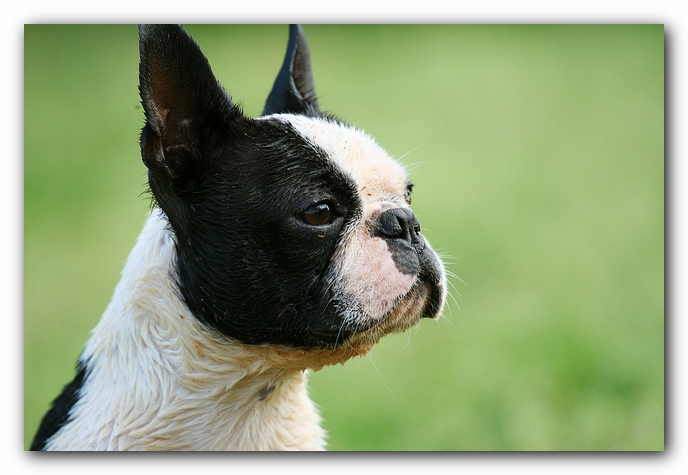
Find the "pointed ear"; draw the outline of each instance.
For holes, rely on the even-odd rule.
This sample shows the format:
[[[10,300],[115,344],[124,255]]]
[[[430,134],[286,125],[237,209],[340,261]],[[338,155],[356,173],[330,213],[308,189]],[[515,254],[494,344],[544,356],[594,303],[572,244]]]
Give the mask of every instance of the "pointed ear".
[[[267,100],[263,113],[265,115],[276,113],[291,113],[309,115],[319,115],[320,111],[314,84],[310,61],[310,49],[303,28],[299,25],[290,25],[288,46],[283,64]]]
[[[233,115],[240,114],[225,91],[215,78],[207,60],[198,46],[180,25],[139,25],[140,51],[139,88],[146,119],[141,138],[142,159],[149,170],[149,178],[153,192],[158,198],[153,182],[164,182],[174,190],[182,189],[204,169],[204,150],[210,133]]]

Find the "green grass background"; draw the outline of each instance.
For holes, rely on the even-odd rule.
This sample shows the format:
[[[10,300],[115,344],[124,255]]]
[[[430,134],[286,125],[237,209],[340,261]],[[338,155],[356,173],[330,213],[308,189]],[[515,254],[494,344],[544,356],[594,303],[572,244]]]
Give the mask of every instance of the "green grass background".
[[[408,165],[415,185],[414,207],[426,235],[456,276],[444,319],[423,322],[414,331],[385,338],[369,356],[311,374],[311,396],[321,408],[332,450],[664,450],[664,31],[662,25],[358,25],[307,25],[321,107],[366,130],[388,151]],[[137,143],[143,116],[137,93],[138,44],[135,26],[31,25],[25,26],[25,111],[24,440],[27,447],[48,404],[72,377],[75,360],[110,298],[125,259],[145,219],[149,202],[144,192],[145,174]],[[283,58],[287,35],[286,26],[192,26],[187,27],[206,53],[219,79],[249,115],[258,115]]]

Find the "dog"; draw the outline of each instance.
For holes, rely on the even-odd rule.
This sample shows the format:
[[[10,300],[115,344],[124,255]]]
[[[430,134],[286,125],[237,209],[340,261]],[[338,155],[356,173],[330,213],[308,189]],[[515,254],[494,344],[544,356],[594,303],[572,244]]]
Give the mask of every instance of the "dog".
[[[139,89],[146,121],[139,140],[153,202],[152,211],[127,261],[112,299],[79,358],[75,378],[53,402],[32,443],[31,450],[322,450],[327,446],[319,415],[307,394],[305,373],[367,353],[383,335],[408,330],[424,318],[437,319],[447,299],[444,265],[422,234],[410,206],[412,186],[403,168],[370,137],[341,120],[321,111],[315,91],[308,43],[302,27],[290,25],[286,55],[261,117],[247,118],[216,79],[204,54],[183,28],[176,25],[139,25],[140,45]]]

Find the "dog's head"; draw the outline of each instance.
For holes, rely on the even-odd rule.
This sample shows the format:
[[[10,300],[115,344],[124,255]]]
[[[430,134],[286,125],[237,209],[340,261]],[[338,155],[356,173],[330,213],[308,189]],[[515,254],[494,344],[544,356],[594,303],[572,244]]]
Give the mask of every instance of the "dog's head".
[[[418,221],[410,208],[412,186],[402,167],[366,134],[321,112],[315,94],[307,42],[301,27],[291,26],[286,58],[260,118],[247,118],[219,84],[201,50],[180,26],[140,26],[140,91],[147,122],[140,137],[143,160],[148,169],[150,187],[155,200],[166,215],[175,237],[177,281],[182,298],[199,321],[224,335],[247,344],[269,344],[302,349],[332,349],[359,344],[364,350],[385,334],[410,328],[422,317],[437,318],[444,304],[447,287],[442,263],[420,232]]]

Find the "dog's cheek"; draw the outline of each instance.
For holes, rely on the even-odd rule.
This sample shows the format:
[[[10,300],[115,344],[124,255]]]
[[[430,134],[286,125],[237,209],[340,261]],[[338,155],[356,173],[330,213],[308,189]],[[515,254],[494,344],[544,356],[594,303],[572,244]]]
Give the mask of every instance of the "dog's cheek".
[[[416,280],[416,276],[402,273],[396,265],[388,245],[385,240],[378,237],[372,237],[368,232],[364,231],[352,237],[343,249],[347,249],[337,261],[337,267],[343,283],[344,290],[362,306],[368,318],[375,320],[381,319],[391,310],[401,297],[407,293]]]

